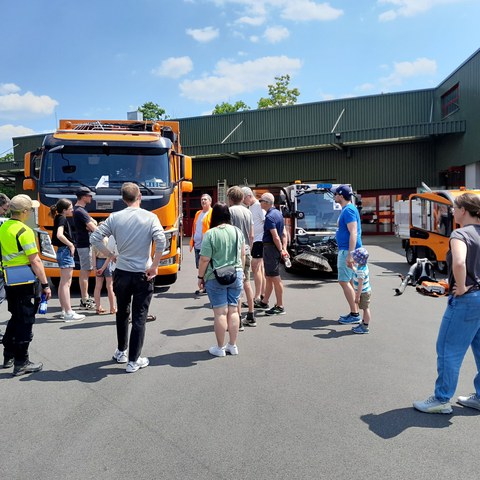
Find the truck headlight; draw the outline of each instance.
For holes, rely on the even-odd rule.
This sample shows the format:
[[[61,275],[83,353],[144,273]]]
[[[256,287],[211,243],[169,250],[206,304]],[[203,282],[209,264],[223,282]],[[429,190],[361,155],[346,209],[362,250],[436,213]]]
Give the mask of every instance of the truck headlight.
[[[52,245],[50,237],[47,232],[43,231],[39,229],[35,229],[37,233],[40,253],[44,256],[51,258],[56,260],[56,254],[54,249]]]

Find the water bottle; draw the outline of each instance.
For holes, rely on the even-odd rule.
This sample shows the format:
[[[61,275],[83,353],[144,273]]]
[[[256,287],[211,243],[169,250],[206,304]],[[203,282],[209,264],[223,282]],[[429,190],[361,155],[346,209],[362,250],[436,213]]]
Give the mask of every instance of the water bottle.
[[[45,294],[42,294],[41,297],[41,301],[39,306],[39,310],[38,310],[40,314],[46,314],[48,306],[47,301]]]
[[[286,255],[283,256],[283,257],[285,268],[291,268],[292,264],[290,259],[291,258]]]

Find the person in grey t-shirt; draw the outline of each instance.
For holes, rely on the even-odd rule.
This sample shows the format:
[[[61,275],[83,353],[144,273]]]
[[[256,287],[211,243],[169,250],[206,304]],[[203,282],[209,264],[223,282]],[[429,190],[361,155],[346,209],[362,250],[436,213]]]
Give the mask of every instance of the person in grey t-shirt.
[[[253,242],[253,219],[252,214],[249,209],[242,204],[244,196],[242,189],[236,185],[228,189],[227,193],[227,197],[230,205],[229,209],[231,217],[231,223],[242,231],[245,239],[245,259],[243,287],[247,301],[248,311],[244,321],[241,317],[241,304],[240,301],[238,305],[240,320],[240,330],[245,325],[254,327],[256,324],[254,313],[254,294],[250,282],[251,260],[251,246]]]
[[[121,191],[123,200],[127,205],[126,209],[111,214],[90,237],[91,244],[111,259],[115,255],[104,246],[103,238],[113,235],[117,246],[118,254],[113,280],[114,290],[117,300],[116,322],[118,346],[112,358],[118,363],[128,363],[126,370],[129,374],[149,365],[148,358],[140,356],[143,345],[145,333],[145,324],[154,288],[153,282],[166,243],[163,229],[157,216],[151,212],[140,208],[141,198],[141,193],[139,188],[135,183],[123,183]],[[129,343],[128,341],[128,326],[131,306],[132,326]],[[155,251],[153,262],[151,258],[151,243],[155,241]]]

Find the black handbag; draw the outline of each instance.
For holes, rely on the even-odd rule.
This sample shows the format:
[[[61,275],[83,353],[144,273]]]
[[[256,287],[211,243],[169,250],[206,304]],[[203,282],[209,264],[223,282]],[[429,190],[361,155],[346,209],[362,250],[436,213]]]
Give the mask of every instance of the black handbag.
[[[237,272],[235,266],[226,266],[220,267],[216,269],[213,266],[213,260],[211,259],[210,261],[215,277],[219,284],[227,286],[233,284],[237,277]],[[238,233],[235,227],[236,238],[235,249],[236,253],[238,246]]]

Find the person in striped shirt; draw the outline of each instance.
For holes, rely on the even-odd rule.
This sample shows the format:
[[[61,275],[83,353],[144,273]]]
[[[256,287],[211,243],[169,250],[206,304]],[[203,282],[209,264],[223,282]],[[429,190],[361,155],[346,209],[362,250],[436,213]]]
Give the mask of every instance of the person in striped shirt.
[[[363,318],[361,323],[352,328],[352,332],[359,334],[369,334],[369,325],[371,318],[370,308],[371,292],[371,287],[369,279],[369,269],[367,263],[369,255],[368,251],[362,247],[354,250],[351,253],[354,263],[353,268],[353,277],[352,281],[355,292],[355,301],[358,305],[359,309],[363,311]]]

